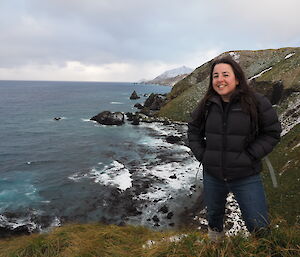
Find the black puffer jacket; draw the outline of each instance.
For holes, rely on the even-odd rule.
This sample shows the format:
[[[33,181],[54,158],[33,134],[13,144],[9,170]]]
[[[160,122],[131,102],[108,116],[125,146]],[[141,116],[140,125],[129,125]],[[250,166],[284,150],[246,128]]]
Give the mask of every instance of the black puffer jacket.
[[[220,97],[216,96],[209,99],[210,103],[204,129],[203,123],[198,117],[194,117],[192,121],[188,123],[188,135],[189,145],[196,158],[203,164],[204,171],[220,179],[229,181],[259,173],[262,170],[261,159],[273,150],[274,146],[278,143],[280,139],[281,127],[276,112],[267,98],[260,94],[255,94],[258,104],[258,132],[256,136],[253,130],[254,126],[251,122],[250,115],[242,111],[238,96],[235,97],[227,106],[224,111]]]

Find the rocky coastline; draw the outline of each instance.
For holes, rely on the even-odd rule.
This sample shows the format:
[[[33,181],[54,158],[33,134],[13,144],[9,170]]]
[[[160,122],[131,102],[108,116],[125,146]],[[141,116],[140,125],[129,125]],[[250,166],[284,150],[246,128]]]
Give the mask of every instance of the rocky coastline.
[[[140,122],[164,122],[164,123],[168,122],[170,123],[171,121],[167,119],[159,118],[156,114],[167,101],[167,94],[156,94],[152,93],[148,97],[143,104],[139,103],[135,103],[134,106],[139,110],[133,113],[131,112],[124,113],[120,112],[111,112],[107,110],[101,112],[89,119],[99,123],[103,125],[123,125],[125,122],[125,115],[129,123],[130,121],[132,125],[139,125]],[[136,100],[141,98],[139,97],[135,90],[129,98],[132,100]]]
[[[186,136],[187,126],[185,122],[176,122],[166,119],[159,118],[156,114],[166,101],[166,95],[152,94],[143,102],[139,104],[140,109],[133,113],[102,111],[90,119],[104,125],[124,126],[126,124],[132,126],[142,126],[155,141],[140,146],[136,149],[143,158],[139,161],[129,161],[121,159],[114,161],[114,166],[104,172],[108,179],[115,182],[106,185],[108,196],[104,201],[101,195],[90,200],[89,207],[93,213],[101,203],[105,216],[96,220],[103,223],[120,225],[129,224],[141,225],[160,230],[174,228],[186,227],[207,230],[207,225],[202,194],[202,172],[198,162],[193,156],[187,145],[187,140]],[[0,217],[0,237],[29,234],[37,232],[47,231],[53,227],[61,226],[66,223],[85,221],[86,210],[67,217],[53,216],[27,209],[25,213],[3,213]],[[228,234],[234,234],[244,229],[240,216],[239,209],[231,195],[228,200],[226,227]],[[91,171],[82,171],[69,178],[75,182],[82,179],[100,180],[99,176]],[[119,179],[124,180],[129,179],[129,184],[125,187],[118,184]],[[132,145],[126,146],[127,151],[132,151]],[[149,161],[147,156],[157,156]]]
[[[132,205],[131,214],[126,219],[126,223],[141,224],[150,227],[162,228],[175,227],[188,227],[196,229],[207,229],[206,213],[203,201],[202,188],[202,170],[198,162],[193,156],[188,146],[186,134],[187,130],[187,122],[176,122],[169,119],[160,117],[157,115],[160,109],[168,102],[167,95],[157,94],[152,94],[142,103],[135,103],[134,107],[138,109],[136,112],[128,112],[123,115],[122,119],[133,125],[159,124],[161,130],[165,131],[162,136],[163,143],[157,146],[157,151],[160,151],[161,161],[166,165],[173,164],[167,167],[169,171],[167,179],[177,181],[187,175],[181,172],[178,176],[179,170],[186,166],[187,168],[185,172],[194,172],[187,181],[181,185],[187,187],[183,190],[178,188],[167,197],[148,198],[140,197],[143,193],[147,194],[149,187],[158,192],[157,196],[161,195],[159,191],[164,191],[163,186],[171,182],[161,180],[155,176],[144,177],[141,184],[141,178],[137,177],[135,182],[130,190],[135,195],[131,198],[136,200],[136,205]],[[225,229],[227,234],[235,234],[242,231],[247,233],[245,225],[241,218],[241,214],[237,203],[232,194],[230,194],[227,199]],[[186,156],[179,158],[173,156],[169,148],[164,148],[164,144],[175,145],[180,146],[184,149],[181,154]],[[135,91],[131,94],[130,99],[134,100],[141,99]],[[149,171],[156,165],[149,164],[147,168]],[[136,174],[132,172],[131,175],[134,181]],[[112,121],[110,125],[114,125],[119,121]],[[101,120],[97,120],[100,124],[104,124]],[[174,163],[178,163],[178,167],[174,167]],[[160,186],[154,186],[159,182]],[[111,113],[112,116],[117,113]]]

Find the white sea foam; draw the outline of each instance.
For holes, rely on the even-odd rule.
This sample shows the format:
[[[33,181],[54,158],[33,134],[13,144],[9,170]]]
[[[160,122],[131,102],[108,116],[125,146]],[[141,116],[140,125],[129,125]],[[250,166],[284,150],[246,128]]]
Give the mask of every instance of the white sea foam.
[[[121,102],[110,102],[110,104],[119,105],[125,104]]]
[[[51,227],[60,227],[61,226],[61,222],[59,218],[57,217],[55,217],[50,226]]]
[[[101,169],[97,167],[93,167],[90,172],[86,173],[78,173],[71,176],[68,178],[74,181],[78,181],[82,179],[93,179],[95,183],[101,183],[99,184],[114,186],[122,190],[126,190],[128,188],[132,187],[132,182],[131,175],[128,169],[121,163],[117,161],[113,161],[110,165],[106,165]],[[103,163],[99,163],[100,165]]]
[[[95,123],[97,122],[89,119],[83,118],[81,118],[81,121],[86,122],[95,122]]]
[[[43,201],[40,202],[42,203],[48,204],[52,201],[49,200],[45,200]]]
[[[141,125],[139,126],[152,129],[159,135],[166,136],[168,135],[179,136],[182,134],[173,127],[171,126],[166,126],[160,123],[156,122],[151,122],[153,123],[141,123]]]
[[[0,214],[0,225],[1,223],[3,227],[4,226],[12,230],[13,230],[20,227],[26,226],[30,232],[38,230],[40,230],[40,226],[31,221],[30,217],[15,218],[11,218],[9,219],[6,217]]]
[[[131,175],[128,169],[121,163],[117,161],[113,161],[109,166],[105,166],[104,170],[101,170],[100,172],[95,169],[90,173],[95,176],[95,182],[98,183],[102,183],[106,185],[110,185],[117,186],[119,189],[124,190],[131,187],[132,185],[131,181],[132,183]]]
[[[157,177],[160,182],[156,182],[148,192],[140,195],[136,198],[143,199],[147,199],[156,200],[154,199],[166,200],[175,194],[178,194],[178,191],[184,191],[189,192],[191,184],[196,183],[196,176],[199,165],[197,161],[193,161],[189,163],[181,162],[172,162],[155,166],[149,169],[145,168],[147,167],[142,168],[144,175],[147,176],[151,175]]]

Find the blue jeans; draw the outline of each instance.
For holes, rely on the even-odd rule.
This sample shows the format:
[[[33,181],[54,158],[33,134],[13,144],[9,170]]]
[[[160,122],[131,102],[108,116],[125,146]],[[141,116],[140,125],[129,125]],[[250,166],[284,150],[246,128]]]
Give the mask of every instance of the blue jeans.
[[[266,200],[262,183],[261,178],[259,174],[240,179],[235,181],[227,182],[217,179],[204,172],[203,180],[204,188],[204,200],[207,207],[207,214],[208,224],[210,228],[219,232],[223,231],[223,223],[225,211],[226,198],[229,192],[233,193],[239,205],[243,219],[249,232],[257,231],[262,228],[267,228],[269,224],[268,214]]]

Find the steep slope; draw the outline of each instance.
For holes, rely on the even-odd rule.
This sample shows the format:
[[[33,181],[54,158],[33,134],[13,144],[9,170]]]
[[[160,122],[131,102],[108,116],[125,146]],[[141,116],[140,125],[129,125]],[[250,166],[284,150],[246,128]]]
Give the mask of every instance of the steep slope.
[[[300,155],[300,123],[291,129],[289,133],[283,136],[280,143],[276,147],[269,157],[275,169],[278,183],[278,187],[274,188],[272,184],[268,169],[265,167],[262,173],[264,180],[264,184],[269,205],[269,210],[272,217],[273,218],[277,216],[283,217],[290,225],[300,224],[300,206],[298,203],[300,195],[299,185],[300,177],[299,171],[300,161],[299,157]]]
[[[247,50],[226,52],[220,55],[230,55],[240,63],[245,72],[247,78],[251,79],[251,83],[256,89],[269,97],[273,104],[281,103],[287,97],[292,93],[300,91],[300,47],[295,48],[290,48],[272,49],[252,51]],[[203,96],[207,88],[209,81],[209,70],[212,60],[195,69],[190,75],[189,75],[182,80],[175,84],[168,96],[168,102],[163,106],[158,114],[161,117],[166,117],[174,120],[183,121],[187,121],[191,112],[196,106],[199,101]]]

